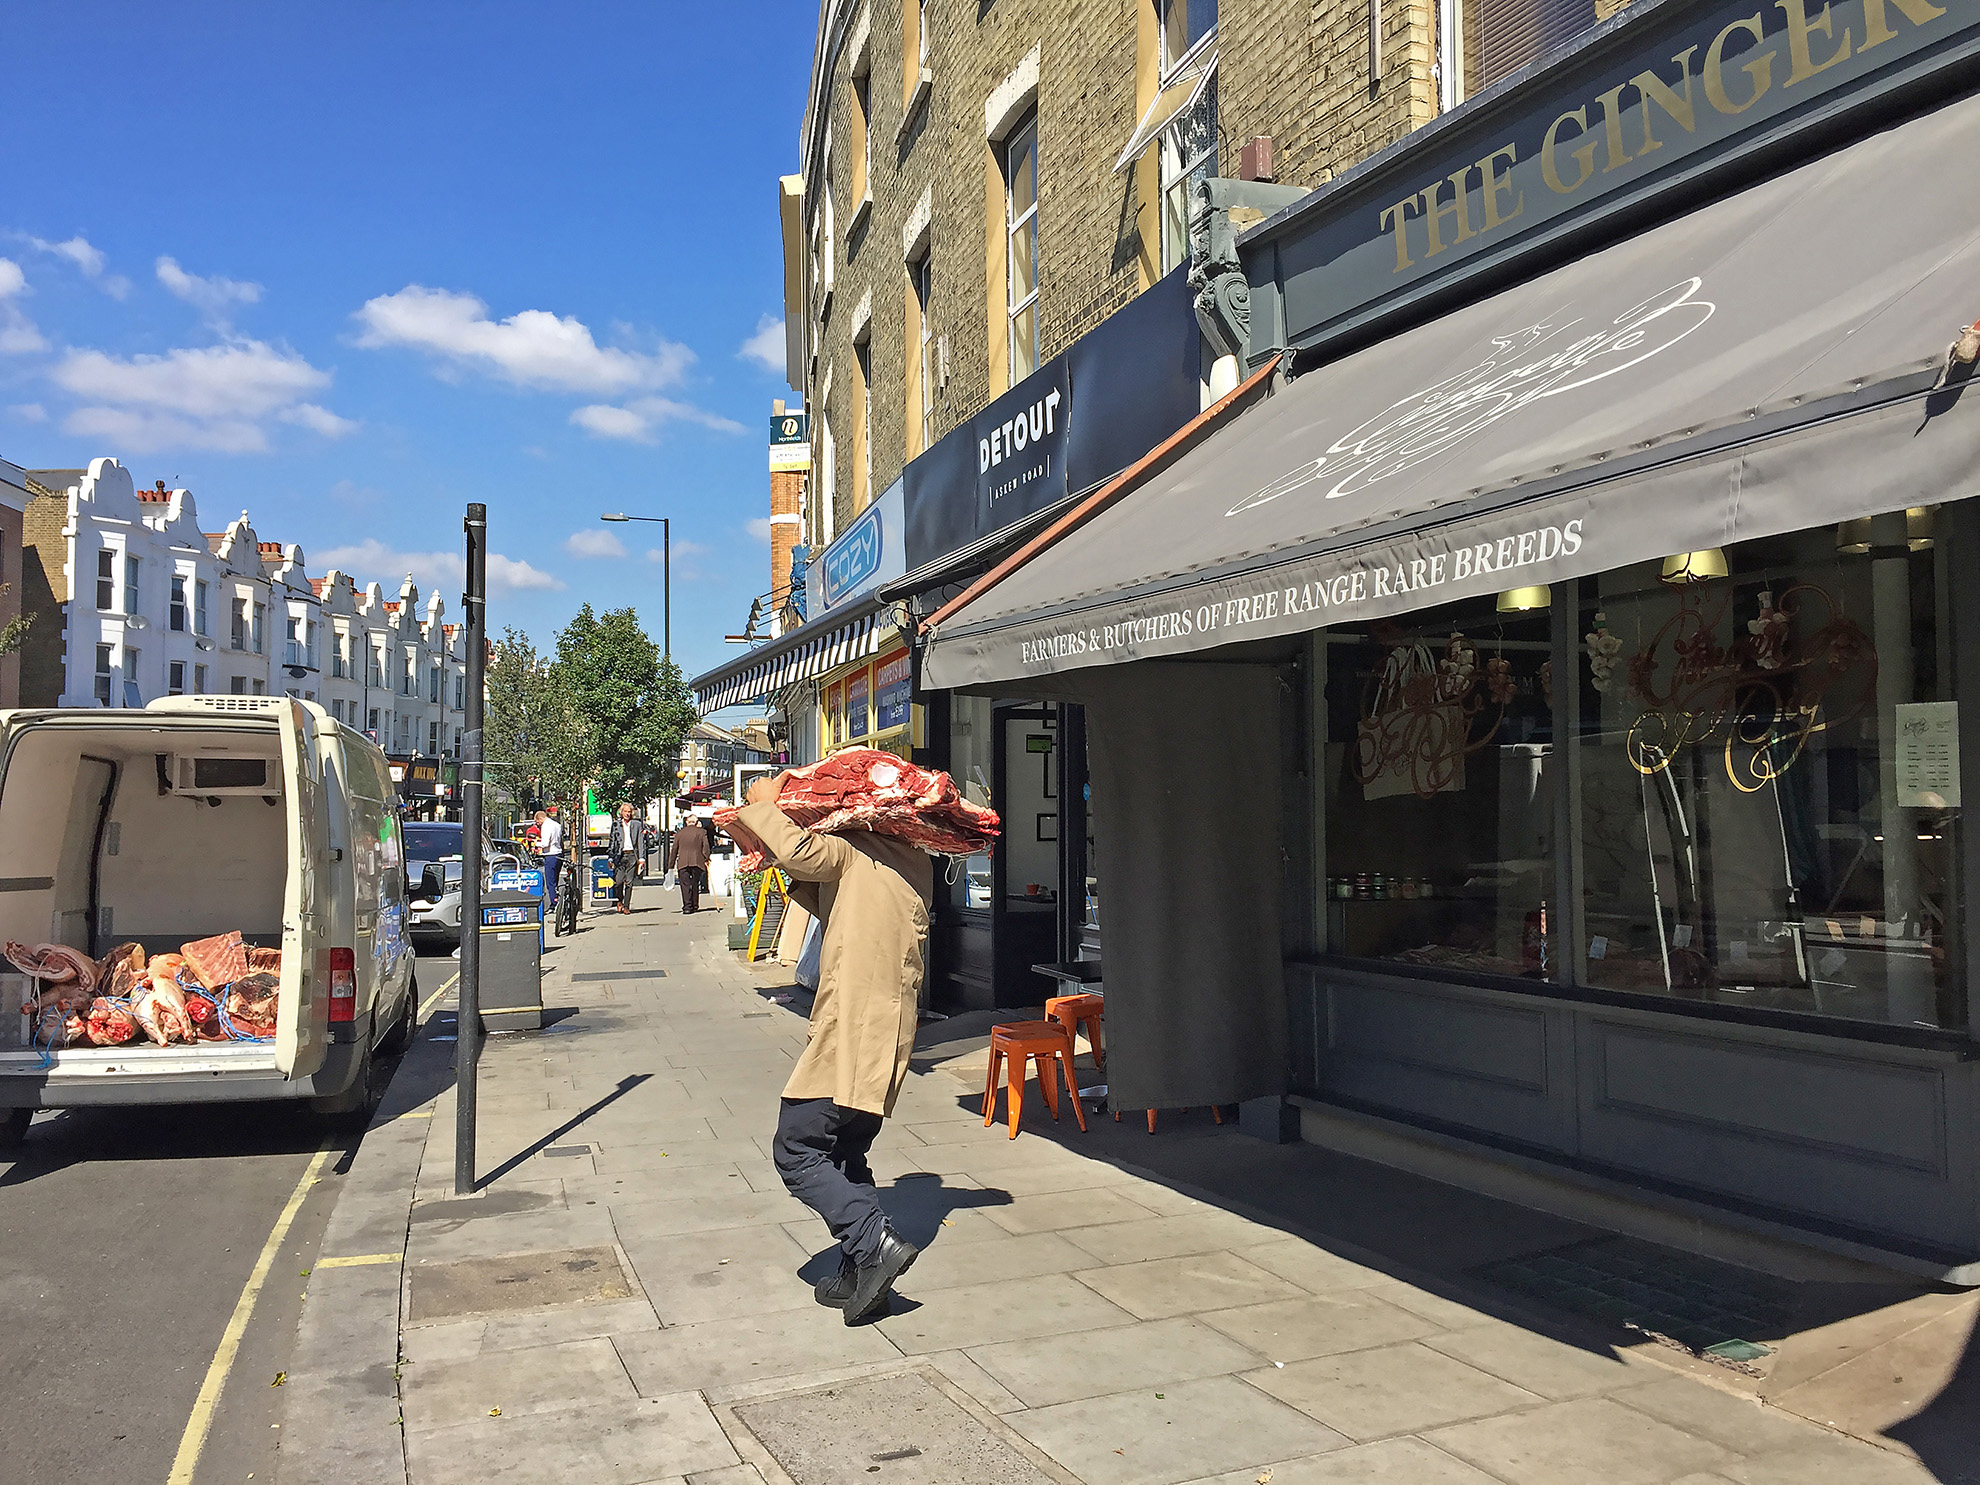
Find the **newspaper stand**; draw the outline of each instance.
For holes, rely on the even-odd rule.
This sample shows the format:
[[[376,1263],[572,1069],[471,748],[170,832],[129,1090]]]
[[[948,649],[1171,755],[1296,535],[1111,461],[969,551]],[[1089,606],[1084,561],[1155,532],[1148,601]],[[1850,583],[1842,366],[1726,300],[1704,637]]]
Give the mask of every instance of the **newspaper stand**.
[[[484,1028],[490,1033],[541,1029],[543,1022],[540,949],[543,899],[526,891],[490,890],[481,895],[479,936],[481,956],[480,1009]]]

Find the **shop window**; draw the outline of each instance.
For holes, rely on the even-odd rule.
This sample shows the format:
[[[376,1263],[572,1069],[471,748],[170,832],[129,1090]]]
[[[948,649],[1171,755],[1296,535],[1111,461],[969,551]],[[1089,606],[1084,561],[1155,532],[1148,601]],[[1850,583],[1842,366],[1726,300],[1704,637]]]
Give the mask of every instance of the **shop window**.
[[[1577,662],[1580,722],[1577,750],[1582,979],[1593,987],[1701,1002],[1921,1026],[1963,1026],[1965,990],[1956,952],[1959,882],[1958,717],[1944,613],[1947,592],[1935,512],[1920,509],[1612,572],[1582,584]]]
[[[1009,384],[1014,386],[1038,368],[1040,339],[1038,319],[1039,270],[1037,125],[1035,117],[1011,133],[1003,147],[1006,203],[1007,263],[1007,307],[1009,346]]]
[[[845,681],[846,734],[849,741],[863,741],[869,734],[869,712],[870,676],[868,670],[863,669]]]
[[[1469,973],[1536,979],[1557,978],[1553,791],[1557,756],[1549,700],[1550,610],[1524,606],[1545,597],[1542,589],[1331,630],[1325,635],[1327,940],[1333,952]]]

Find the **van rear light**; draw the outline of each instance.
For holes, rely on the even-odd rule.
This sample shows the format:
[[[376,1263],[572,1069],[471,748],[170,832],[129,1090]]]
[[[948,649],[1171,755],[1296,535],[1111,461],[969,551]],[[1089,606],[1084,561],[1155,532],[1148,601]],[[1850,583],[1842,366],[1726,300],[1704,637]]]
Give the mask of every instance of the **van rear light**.
[[[333,1023],[354,1021],[356,999],[354,950],[348,948],[333,948],[330,952],[329,993],[330,997],[328,1019]]]

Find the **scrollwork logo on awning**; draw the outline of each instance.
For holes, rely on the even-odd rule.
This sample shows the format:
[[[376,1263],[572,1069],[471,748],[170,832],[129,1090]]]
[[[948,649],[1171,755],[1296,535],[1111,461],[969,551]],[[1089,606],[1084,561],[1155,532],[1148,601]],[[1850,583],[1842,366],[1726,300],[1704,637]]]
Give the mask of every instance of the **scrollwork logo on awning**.
[[[1234,517],[1311,485],[1326,483],[1323,498],[1339,498],[1416,467],[1541,400],[1577,390],[1630,369],[1672,347],[1708,321],[1718,306],[1697,297],[1703,280],[1694,276],[1642,301],[1615,317],[1608,327],[1567,339],[1585,319],[1546,320],[1491,338],[1492,350],[1483,360],[1446,379],[1398,401],[1334,441],[1321,455],[1297,465],[1232,506],[1225,514]]]

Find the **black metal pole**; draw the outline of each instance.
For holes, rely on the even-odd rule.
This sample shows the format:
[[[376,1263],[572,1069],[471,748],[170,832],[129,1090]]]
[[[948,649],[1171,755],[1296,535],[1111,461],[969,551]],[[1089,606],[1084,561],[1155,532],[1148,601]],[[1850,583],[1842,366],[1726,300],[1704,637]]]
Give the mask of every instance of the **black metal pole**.
[[[671,660],[671,588],[670,565],[670,518],[663,518],[663,654],[666,659]]]
[[[477,503],[466,507],[466,590],[463,601],[466,623],[466,726],[462,740],[463,848],[456,1058],[457,1096],[455,1195],[472,1195],[476,1188],[476,1091],[482,1027],[479,1011],[480,936],[483,806],[483,706],[486,612],[486,507]]]

